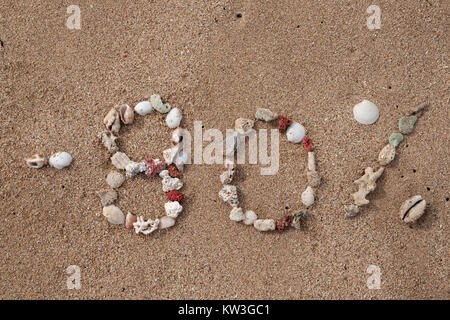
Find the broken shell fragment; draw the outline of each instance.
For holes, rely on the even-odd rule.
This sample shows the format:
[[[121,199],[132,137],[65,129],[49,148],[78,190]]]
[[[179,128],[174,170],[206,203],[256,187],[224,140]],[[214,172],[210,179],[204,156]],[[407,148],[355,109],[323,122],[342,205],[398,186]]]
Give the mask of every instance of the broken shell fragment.
[[[135,112],[142,116],[144,116],[151,113],[153,109],[151,103],[148,101],[142,101],[137,104],[134,109]]]
[[[177,218],[180,213],[181,213],[183,208],[179,202],[177,201],[169,201],[165,203],[164,208],[165,206],[165,211],[167,216],[173,218]]]
[[[268,109],[262,108],[258,108],[255,113],[255,118],[259,120],[264,120],[262,121],[269,122],[278,119],[278,115],[270,110]]]
[[[114,190],[108,189],[110,190],[102,190],[97,192],[97,194],[100,198],[102,206],[103,208],[112,204],[117,200],[118,196],[117,192]]]
[[[276,226],[275,220],[271,219],[258,219],[254,221],[254,227],[259,231],[265,232],[266,231],[271,231],[275,230]]]
[[[301,199],[304,205],[307,207],[311,206],[314,202],[314,192],[311,186],[308,186],[301,196]]]
[[[125,177],[120,173],[116,171],[112,171],[110,172],[109,172],[106,178],[106,181],[109,186],[114,189],[116,189],[120,187],[124,182],[125,181]]]
[[[118,169],[122,170],[125,169],[125,168],[131,160],[129,158],[125,153],[121,152],[117,152],[111,157],[111,161],[114,166]]]
[[[248,130],[253,128],[254,126],[254,120],[242,118],[238,118],[235,122],[235,130],[241,133],[246,133]]]
[[[104,119],[103,122],[108,130],[115,134],[119,133],[120,127],[120,118],[119,114],[115,108],[112,108],[107,114]]]
[[[126,216],[125,223],[125,227],[128,229],[133,229],[133,225],[137,220],[137,216],[129,212],[128,212]]]
[[[154,94],[150,97],[150,101],[153,108],[159,112],[164,114],[170,111],[171,107],[169,104],[165,104],[163,103],[160,95]]]
[[[379,116],[379,111],[376,105],[373,103],[367,100],[363,100],[363,101],[355,105],[353,109],[353,112],[355,120],[361,124],[369,125],[375,123],[377,120]]]
[[[403,134],[406,135],[410,134],[414,130],[414,126],[418,118],[414,115],[410,115],[412,116],[408,116],[402,117],[400,118],[398,124],[399,131]]]
[[[394,134],[393,132],[389,138],[389,143],[395,147],[396,147],[402,142],[404,138],[402,134],[400,133],[394,132]]]
[[[243,212],[242,208],[234,207],[231,211],[229,216],[230,220],[234,221],[239,222],[245,219],[245,216]]]
[[[124,124],[132,124],[134,120],[134,110],[127,104],[123,104],[116,107],[116,108],[119,114],[120,118]]]
[[[296,122],[294,122],[287,128],[286,135],[289,142],[296,143],[300,143],[303,139],[305,137],[306,131],[304,127],[300,124]]]
[[[380,167],[375,173],[371,167],[367,167],[365,170],[365,174],[360,178],[354,181],[354,184],[358,185],[359,189],[358,191],[352,194],[353,199],[356,206],[360,206],[368,204],[370,202],[365,197],[372,191],[376,189],[376,181],[381,175],[384,171],[385,167]]]
[[[396,153],[396,147],[389,143],[381,150],[378,158],[378,162],[381,166],[385,166],[391,162],[394,158]]]
[[[233,207],[237,207],[239,202],[238,199],[237,189],[236,186],[232,185],[224,185],[222,189],[221,189],[219,193],[219,197],[226,203]]]
[[[57,169],[62,169],[70,165],[72,161],[72,157],[69,153],[65,152],[60,152],[53,154],[49,159],[49,165]]]
[[[220,180],[222,184],[230,184],[232,181],[234,177],[235,172],[234,168],[234,164],[233,166],[229,166],[227,170],[223,172],[222,173],[220,176]]]
[[[37,169],[41,168],[47,164],[48,162],[44,155],[39,154],[35,154],[30,157],[31,158],[26,158],[25,160],[28,167]]]
[[[354,217],[359,213],[359,207],[353,204],[349,205],[345,205],[344,207],[345,213],[345,218],[349,218]]]
[[[110,131],[104,131],[99,134],[99,138],[103,144],[107,149],[110,152],[116,152],[118,149],[116,142],[117,137],[113,135]]]
[[[182,115],[180,109],[176,108],[174,108],[167,114],[166,119],[166,123],[168,126],[168,127],[172,129],[178,127],[180,124],[182,119]]]
[[[169,165],[175,162],[177,156],[180,151],[181,147],[182,147],[181,144],[179,144],[173,147],[163,151],[163,157],[166,164]]]
[[[160,229],[164,229],[169,228],[175,225],[175,219],[172,218],[168,216],[163,216],[163,217],[159,219],[159,223],[158,228]]]
[[[249,225],[253,225],[254,222],[258,219],[257,215],[254,211],[250,210],[249,210],[245,212],[245,219],[243,221],[244,224]]]
[[[125,219],[125,217],[123,213],[117,206],[114,205],[110,205],[103,208],[103,214],[106,218],[111,224],[123,224]]]
[[[412,223],[416,221],[424,214],[426,207],[426,201],[420,195],[416,195],[409,199],[404,202],[400,208],[399,215],[400,213],[400,218],[406,223]]]
[[[133,225],[134,229],[137,234],[140,233],[144,233],[142,234],[147,235],[153,232],[158,229],[160,219],[156,219],[154,220],[150,219],[146,221],[144,219],[142,216],[138,216],[137,220]]]
[[[307,212],[304,210],[302,210],[298,213],[294,214],[293,219],[291,226],[295,228],[296,229],[301,229],[303,222],[305,218]]]

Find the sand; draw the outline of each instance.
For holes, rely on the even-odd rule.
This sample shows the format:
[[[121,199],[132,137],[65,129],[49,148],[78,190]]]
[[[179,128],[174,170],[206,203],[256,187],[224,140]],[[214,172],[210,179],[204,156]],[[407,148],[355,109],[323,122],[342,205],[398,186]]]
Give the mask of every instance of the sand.
[[[1,83],[0,172],[1,221],[0,226],[0,298],[5,299],[185,299],[449,299],[449,166],[448,23],[449,5],[444,1],[376,1],[382,11],[382,29],[370,32],[366,26],[366,9],[372,1],[266,1],[263,5],[253,1],[76,1],[81,9],[81,30],[69,30],[66,25],[68,1],[5,1],[0,2],[0,79]],[[109,223],[100,215],[101,207],[96,191],[106,186],[104,178],[111,168],[107,152],[95,138],[103,128],[102,118],[118,102],[133,105],[154,93],[160,93],[170,104],[183,110],[185,127],[192,131],[194,120],[201,120],[206,128],[231,129],[237,117],[252,117],[257,107],[267,107],[304,124],[315,145],[322,182],[304,231],[264,234],[228,219],[229,208],[219,199],[221,165],[192,165],[184,172],[186,207],[174,228],[145,237]],[[280,148],[281,162],[278,175],[261,178],[258,166],[244,165],[239,175],[245,206],[267,218],[296,213],[301,206],[300,195],[306,185],[304,149],[288,143],[283,135]],[[399,154],[383,175],[362,216],[345,221],[342,209],[356,188],[351,184],[377,157],[400,116],[427,102],[432,106],[418,122],[414,133],[398,148]],[[158,156],[169,143],[170,130],[164,125],[164,116],[153,114],[120,131],[121,148],[133,158]],[[137,179],[124,183],[118,204],[123,210],[154,217],[161,215],[165,198],[158,180]],[[26,168],[23,158],[36,152],[48,154],[62,150],[70,152],[75,159],[68,170]],[[416,225],[407,226],[398,218],[398,210],[403,200],[420,193],[429,204],[426,215]],[[375,102],[380,110],[380,119],[372,126],[359,125],[352,117],[352,106],[364,99]],[[66,268],[72,264],[81,268],[81,290],[66,289]],[[381,290],[369,290],[366,284],[369,264],[381,269]]]

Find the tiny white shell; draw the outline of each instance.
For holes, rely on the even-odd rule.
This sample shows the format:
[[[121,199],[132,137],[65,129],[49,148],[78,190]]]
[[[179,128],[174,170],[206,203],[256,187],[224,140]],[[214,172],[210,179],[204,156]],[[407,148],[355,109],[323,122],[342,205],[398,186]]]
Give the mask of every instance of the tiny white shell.
[[[300,143],[305,136],[306,132],[305,128],[300,124],[296,122],[293,122],[288,128],[286,132],[287,140],[293,143]]]
[[[103,214],[110,223],[115,224],[123,224],[125,220],[125,217],[123,213],[117,206],[114,205],[110,205],[103,208]]]
[[[125,181],[125,177],[120,173],[116,171],[112,171],[110,172],[109,172],[106,178],[106,181],[109,186],[114,189],[116,189],[120,187],[124,182]]]
[[[29,158],[26,158],[25,160],[28,167],[37,169],[41,168],[45,165],[47,164],[47,160],[44,155],[39,154],[35,154]]]
[[[276,225],[274,220],[272,219],[258,219],[254,221],[254,227],[259,231],[270,231],[275,230]]]
[[[161,229],[169,228],[175,225],[175,219],[172,218],[167,216],[163,216],[163,217],[159,219],[159,223],[158,228]]]
[[[242,208],[234,207],[231,211],[229,215],[230,220],[238,222],[244,220],[245,218],[245,216],[243,212]]]
[[[142,101],[137,104],[134,109],[136,113],[142,116],[144,116],[151,113],[153,109],[151,103],[148,101]]]
[[[72,161],[72,157],[69,153],[65,152],[59,152],[52,155],[49,160],[49,164],[53,167],[59,169],[61,169],[70,165]]]
[[[182,118],[182,115],[180,109],[176,108],[174,108],[167,114],[166,119],[166,124],[167,124],[169,128],[175,128],[179,126],[181,122]]]
[[[245,212],[245,219],[243,220],[244,224],[249,225],[253,225],[253,224],[257,219],[257,214],[253,211],[249,210]]]
[[[376,122],[379,116],[379,111],[376,105],[373,103],[367,100],[363,100],[363,101],[359,103],[354,106],[353,111],[354,117],[357,122],[368,125],[372,124]]]
[[[165,206],[165,211],[167,216],[173,218],[177,218],[180,213],[181,213],[183,208],[182,207],[178,201],[169,201],[165,203],[164,208]]]
[[[314,192],[312,187],[310,186],[308,186],[301,196],[301,199],[304,205],[307,207],[311,206],[314,202]]]

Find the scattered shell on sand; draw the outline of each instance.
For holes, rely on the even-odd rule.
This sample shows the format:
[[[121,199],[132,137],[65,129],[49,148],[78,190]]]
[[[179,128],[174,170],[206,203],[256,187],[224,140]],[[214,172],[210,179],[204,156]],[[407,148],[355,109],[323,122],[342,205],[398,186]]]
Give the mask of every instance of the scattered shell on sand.
[[[131,160],[129,158],[125,153],[121,152],[117,152],[111,157],[111,161],[114,166],[118,169],[122,170],[125,169],[128,164]]]
[[[141,102],[140,102],[135,106],[134,111],[138,114],[142,116],[144,116],[151,113],[153,109],[151,103],[148,101],[143,101]]]
[[[344,207],[345,213],[345,217],[348,218],[355,217],[359,212],[359,207],[353,204],[349,205],[345,205]]]
[[[143,162],[138,162],[130,161],[125,167],[126,174],[127,176],[132,177],[140,173],[146,172],[147,170],[147,165]]]
[[[100,198],[102,206],[103,208],[112,204],[117,200],[118,196],[117,192],[114,190],[111,189],[107,190],[102,190],[97,192],[97,194]]]
[[[113,135],[110,131],[104,131],[99,134],[99,138],[103,144],[107,149],[110,152],[115,152],[119,149],[118,148],[116,143],[117,137]]]
[[[400,218],[406,223],[412,223],[416,221],[424,214],[426,207],[426,201],[420,195],[416,195],[409,199],[404,202],[400,208],[399,215],[400,213]]]
[[[110,172],[109,172],[106,178],[106,181],[109,186],[114,189],[121,187],[125,180],[125,177],[120,173],[116,171],[112,171]]]
[[[117,206],[114,205],[110,205],[103,208],[103,214],[106,218],[111,224],[123,224],[125,219],[125,217],[123,213]]]
[[[235,122],[235,130],[239,132],[244,133],[253,128],[254,126],[254,120],[242,118],[238,118]]]
[[[182,188],[183,184],[178,178],[173,178],[169,176],[168,170],[163,170],[159,174],[162,179],[163,191],[166,192],[173,190],[178,190]]]
[[[133,225],[137,220],[137,216],[128,212],[126,216],[125,223],[126,228],[129,229],[133,229]]]
[[[134,110],[127,104],[123,104],[116,107],[117,112],[118,111],[120,118],[124,124],[132,124],[134,121]]]
[[[120,118],[119,114],[115,108],[112,108],[107,114],[104,119],[103,122],[108,130],[115,134],[119,133],[120,127]]]
[[[175,219],[172,218],[168,216],[163,216],[163,217],[159,219],[159,224],[158,228],[160,229],[164,229],[169,228],[175,225]]]
[[[155,94],[150,97],[150,101],[153,108],[159,112],[164,114],[170,111],[171,107],[169,104],[165,104],[163,103],[160,95]]]
[[[395,147],[396,147],[402,142],[404,138],[402,134],[400,133],[394,132],[394,134],[393,132],[389,138],[389,143]]]
[[[244,224],[249,225],[253,225],[254,222],[258,219],[257,215],[254,211],[250,210],[247,210],[245,213],[245,219],[243,221]]]
[[[381,166],[385,166],[391,162],[394,158],[396,153],[396,148],[392,144],[388,144],[379,152],[378,162]]]
[[[352,195],[355,202],[354,202],[356,206],[360,206],[368,204],[370,202],[365,197],[372,191],[376,189],[376,181],[381,175],[384,171],[385,167],[380,167],[375,173],[371,167],[367,167],[365,170],[365,174],[360,178],[354,181],[354,184],[358,185],[359,190]]]
[[[258,108],[255,113],[255,118],[263,121],[268,122],[278,119],[278,115],[270,110],[268,109],[262,108]]]
[[[173,218],[177,218],[180,213],[181,213],[183,208],[182,208],[181,204],[177,201],[169,201],[165,203],[164,208],[165,206],[165,211],[167,216]]]
[[[39,154],[35,154],[30,157],[25,159],[25,161],[28,167],[38,169],[44,167],[48,162],[44,155]]]
[[[294,122],[287,128],[286,135],[289,142],[296,143],[300,143],[305,136],[306,132],[305,128],[300,124],[296,122]]]
[[[230,220],[238,222],[244,220],[245,218],[245,216],[242,209],[243,208],[233,207],[229,215]]]
[[[166,119],[166,123],[168,127],[172,129],[177,127],[180,125],[182,118],[182,114],[179,108],[174,108],[167,114]]]
[[[293,219],[291,226],[295,228],[296,229],[301,229],[303,221],[305,218],[307,212],[305,211],[307,210],[302,210],[298,213],[294,214]]]
[[[238,198],[237,190],[236,186],[232,185],[224,185],[222,189],[221,189],[219,193],[219,197],[225,202],[231,206],[233,207],[237,207],[239,203]]]
[[[355,120],[360,123],[368,125],[372,124],[376,122],[379,116],[379,111],[376,105],[373,103],[367,100],[363,100],[362,102],[355,105],[353,109],[353,112]]]
[[[311,206],[314,202],[314,192],[312,187],[310,186],[308,186],[305,191],[301,194],[301,199],[304,205],[307,207]]]
[[[254,227],[259,231],[271,231],[275,230],[276,226],[275,220],[273,219],[258,219],[254,221]]]
[[[150,219],[146,221],[144,219],[142,216],[138,216],[140,217],[137,217],[137,221],[133,224],[134,229],[137,234],[140,233],[144,233],[142,234],[147,235],[153,232],[158,229],[160,219],[156,219],[154,220]]]
[[[69,153],[65,152],[60,152],[53,154],[49,159],[49,165],[57,169],[62,169],[70,165],[72,161],[72,157]]]
[[[399,119],[398,125],[399,131],[403,134],[407,135],[411,133],[414,129],[414,126],[418,118],[414,115],[410,116],[406,116]]]

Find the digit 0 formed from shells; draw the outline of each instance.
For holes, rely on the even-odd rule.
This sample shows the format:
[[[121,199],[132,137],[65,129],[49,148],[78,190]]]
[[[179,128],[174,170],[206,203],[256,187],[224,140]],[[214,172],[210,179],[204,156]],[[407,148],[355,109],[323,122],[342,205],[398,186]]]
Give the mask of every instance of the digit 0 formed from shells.
[[[120,128],[120,118],[119,114],[115,108],[112,108],[107,114],[104,119],[103,122],[108,130],[112,132],[113,134],[117,134],[119,132]]]
[[[301,194],[301,199],[304,205],[307,207],[311,206],[314,202],[314,192],[311,186],[308,186],[305,191]]]
[[[140,102],[135,106],[134,111],[138,114],[142,116],[144,116],[151,113],[153,109],[151,103],[148,101],[143,101],[141,102]]]
[[[361,124],[369,125],[375,123],[377,120],[379,116],[379,111],[376,105],[373,103],[367,100],[363,100],[362,102],[355,105],[353,109],[353,112],[355,120]]]
[[[265,232],[266,231],[271,231],[275,230],[276,226],[275,221],[274,219],[258,219],[254,221],[254,227],[259,231]]]
[[[106,178],[106,181],[109,186],[114,189],[121,187],[125,180],[125,177],[120,173],[116,171],[112,171],[110,172],[109,172]]]
[[[278,119],[278,115],[270,110],[268,109],[262,108],[258,108],[255,113],[255,118],[266,122],[270,122],[274,120]]]
[[[367,167],[365,170],[365,174],[360,178],[354,181],[354,184],[358,185],[359,189],[357,192],[352,195],[356,206],[360,206],[368,204],[370,202],[365,197],[376,188],[376,181],[381,175],[384,171],[385,167],[380,167],[375,173],[371,167]]]
[[[102,190],[97,192],[97,194],[100,198],[102,206],[104,207],[108,206],[112,204],[117,200],[118,196],[117,192],[114,190],[108,189],[110,190]]]
[[[103,208],[103,214],[110,223],[119,225],[124,223],[125,217],[123,213],[117,206],[113,205],[110,205]]]
[[[131,160],[129,158],[125,153],[121,152],[117,152],[111,157],[111,161],[112,163],[117,169],[124,170],[128,164]]]
[[[182,115],[180,109],[176,108],[174,108],[167,114],[166,119],[166,123],[169,128],[175,128],[179,126],[181,122],[182,118]]]
[[[57,169],[62,169],[70,165],[72,161],[72,157],[69,153],[65,152],[60,152],[53,154],[49,159],[49,165]]]
[[[170,111],[171,107],[169,104],[165,104],[163,103],[160,95],[154,94],[150,97],[150,101],[153,108],[159,112],[163,114],[164,114]]]
[[[99,138],[108,151],[112,153],[112,152],[116,152],[118,149],[116,142],[117,138],[117,137],[113,135],[110,131],[104,131],[99,134]]]
[[[224,185],[220,192],[219,193],[219,197],[226,203],[233,207],[237,207],[239,203],[238,198],[237,190],[236,186],[232,185]]]
[[[244,214],[242,208],[234,207],[231,211],[229,216],[230,220],[238,222],[242,221],[245,219],[245,215]]]
[[[399,215],[400,213],[400,218],[406,223],[412,223],[416,221],[424,214],[426,207],[426,201],[420,195],[416,195],[409,199],[404,202],[400,208]]]
[[[30,157],[31,158],[26,158],[25,161],[28,167],[37,169],[41,168],[47,164],[48,162],[44,155],[39,154],[35,154]]]
[[[124,124],[132,124],[134,121],[134,111],[130,106],[126,104],[123,104],[118,106],[117,105],[116,109],[119,114],[120,118]]]
[[[395,147],[391,144],[387,144],[381,151],[378,158],[378,162],[381,166],[385,166],[389,164],[395,157],[396,151]]]

